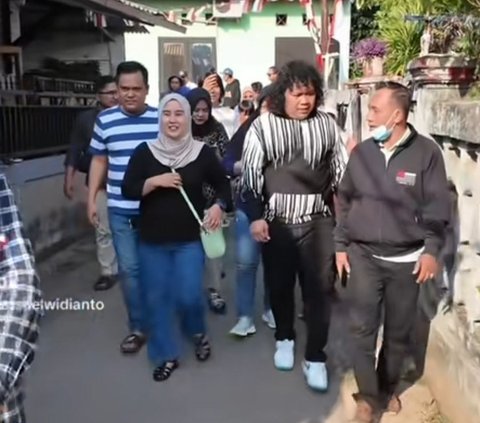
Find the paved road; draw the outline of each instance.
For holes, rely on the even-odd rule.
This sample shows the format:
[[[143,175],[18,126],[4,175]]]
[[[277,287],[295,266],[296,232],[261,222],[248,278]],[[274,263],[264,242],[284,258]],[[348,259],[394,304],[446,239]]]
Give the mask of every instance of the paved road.
[[[305,385],[300,366],[302,348],[298,348],[296,368],[291,372],[281,373],[274,369],[272,361],[274,340],[272,332],[258,321],[256,335],[246,340],[238,341],[226,335],[234,322],[234,314],[231,306],[227,316],[209,316],[210,334],[213,342],[214,354],[208,363],[197,363],[187,345],[180,368],[167,383],[154,383],[151,376],[152,369],[147,360],[144,351],[137,357],[124,357],[119,352],[119,342],[126,333],[124,308],[118,287],[105,293],[94,293],[91,287],[97,275],[93,240],[86,239],[70,247],[40,266],[43,290],[46,298],[89,300],[93,298],[104,302],[105,308],[101,311],[50,311],[44,319],[39,348],[36,359],[27,376],[27,412],[31,422],[42,423],[232,423],[304,423],[323,422],[337,400],[340,378],[348,364],[348,347],[344,339],[344,306],[340,303],[335,306],[330,345],[331,390],[323,395],[310,392]],[[228,272],[226,294],[229,306],[233,304],[233,271]],[[304,335],[302,322],[298,321],[299,343],[303,344]],[[260,295],[258,309],[260,315]]]

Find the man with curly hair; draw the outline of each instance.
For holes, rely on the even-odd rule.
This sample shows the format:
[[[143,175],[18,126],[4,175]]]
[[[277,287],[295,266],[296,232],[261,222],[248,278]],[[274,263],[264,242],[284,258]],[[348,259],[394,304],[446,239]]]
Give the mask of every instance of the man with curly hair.
[[[346,165],[347,153],[334,120],[327,113],[318,110],[323,101],[322,78],[314,67],[304,62],[294,61],[289,63],[282,69],[278,80],[272,87],[268,113],[262,114],[251,126],[246,136],[243,154],[243,195],[247,202],[246,212],[251,222],[251,231],[254,238],[263,245],[265,275],[270,295],[270,300],[277,327],[274,363],[278,370],[291,370],[294,365],[295,332],[294,327],[294,290],[298,273],[305,306],[305,318],[307,329],[307,342],[303,367],[308,386],[316,390],[325,391],[328,387],[325,347],[327,342],[330,317],[330,294],[334,276],[334,247],[333,240],[334,218],[333,198]]]

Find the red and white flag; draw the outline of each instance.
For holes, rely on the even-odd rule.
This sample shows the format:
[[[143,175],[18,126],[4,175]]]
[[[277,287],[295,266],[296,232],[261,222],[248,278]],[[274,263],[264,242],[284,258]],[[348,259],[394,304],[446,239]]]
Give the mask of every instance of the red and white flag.
[[[321,26],[317,21],[313,8],[313,0],[300,0],[301,5],[305,7],[305,10],[307,22],[307,27],[313,40],[316,54],[316,62],[319,69],[323,71],[324,65],[324,60],[321,45],[322,47]]]
[[[254,0],[251,10],[251,12],[255,13],[259,13],[263,11],[264,6],[266,2],[266,0]]]

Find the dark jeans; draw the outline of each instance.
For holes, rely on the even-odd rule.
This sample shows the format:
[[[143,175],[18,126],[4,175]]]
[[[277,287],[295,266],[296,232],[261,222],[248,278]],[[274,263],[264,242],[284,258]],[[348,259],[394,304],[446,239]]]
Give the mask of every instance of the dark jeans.
[[[294,291],[297,273],[301,284],[305,309],[305,318],[307,329],[307,341],[305,359],[314,362],[322,362],[326,361],[325,347],[327,343],[331,309],[330,299],[329,295],[334,275],[333,270],[334,252],[332,231],[334,224],[332,218],[317,217],[307,223],[291,225],[275,220],[270,224],[270,241],[263,246],[265,275],[270,294],[270,300],[277,327],[275,338],[279,340],[293,340],[295,336],[294,326],[295,314],[295,304]]]
[[[203,278],[205,257],[203,248],[200,242],[162,244],[156,245],[140,242],[139,249],[141,283],[145,297],[147,321],[148,349],[149,358],[155,366],[167,361],[178,359],[180,355],[180,340],[176,326],[176,317],[178,313],[183,331],[190,339],[195,335],[206,333],[204,294],[203,289]]]
[[[416,281],[416,275],[412,274],[415,263],[394,263],[374,258],[370,252],[358,244],[352,244],[348,251],[351,268],[351,273],[347,287],[347,292],[350,309],[350,321],[354,344],[354,370],[359,390],[357,398],[368,401],[373,407],[378,407],[395,392],[399,382],[403,361],[408,351],[409,337],[415,320],[419,287]],[[375,364],[376,341],[382,314],[382,306],[384,310],[384,323],[383,344],[379,356],[377,370]]]

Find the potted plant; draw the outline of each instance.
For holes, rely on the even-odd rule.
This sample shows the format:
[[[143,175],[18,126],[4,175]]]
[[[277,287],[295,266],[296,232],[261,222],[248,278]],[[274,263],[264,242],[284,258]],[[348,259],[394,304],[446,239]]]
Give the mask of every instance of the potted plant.
[[[428,45],[422,45],[422,54],[409,65],[409,72],[413,80],[420,81],[424,83],[469,85],[474,81],[476,64],[480,53],[480,19],[467,15],[451,16],[442,16],[427,20],[426,29],[422,38],[422,42],[428,38]]]
[[[375,38],[368,38],[360,41],[354,46],[353,55],[354,60],[363,67],[363,72],[365,77],[378,76],[382,76],[385,57],[387,53],[387,48],[386,43]]]

